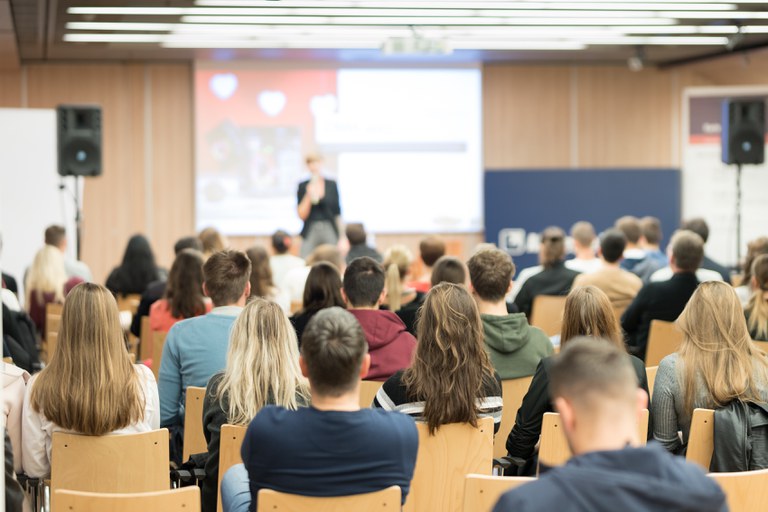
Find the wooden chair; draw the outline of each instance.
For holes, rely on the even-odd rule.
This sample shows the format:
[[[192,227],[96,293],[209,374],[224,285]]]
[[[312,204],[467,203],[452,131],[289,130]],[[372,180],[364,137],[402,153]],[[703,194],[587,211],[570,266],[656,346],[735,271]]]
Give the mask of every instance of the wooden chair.
[[[63,305],[58,303],[48,303],[46,306],[46,314],[45,333],[42,333],[44,337],[44,342],[43,346],[45,355],[44,361],[49,364],[56,346],[58,332],[60,328]]]
[[[138,355],[140,361],[152,356],[152,353],[154,336],[150,326],[150,321],[148,316],[146,316],[141,318],[140,330],[139,349],[139,353]]]
[[[616,319],[619,323],[621,322],[621,318],[626,310],[628,306],[616,307],[618,306],[613,306],[613,312]]]
[[[132,493],[168,490],[170,485],[169,476],[169,433],[166,428],[153,431],[133,434],[96,436],[89,436],[57,432],[53,434],[51,462],[51,510],[66,510],[58,507],[56,491],[60,489],[102,493]]]
[[[359,404],[361,408],[370,408],[376,395],[383,384],[383,382],[371,381],[362,380],[360,387],[360,393]]]
[[[646,367],[658,366],[661,360],[668,355],[677,351],[683,339],[682,333],[673,322],[669,322],[658,320],[652,320],[649,333],[645,361]]]
[[[395,512],[400,508],[402,494],[399,486],[392,486],[380,491],[355,495],[336,497],[313,497],[284,493],[268,489],[261,489],[258,494],[257,512],[315,512],[370,511]]]
[[[55,494],[57,503],[61,510],[72,512],[199,512],[201,507],[200,498],[200,489],[196,486],[183,487],[185,488],[154,492],[125,494],[79,492],[67,490],[57,490]]]
[[[241,452],[241,447],[247,428],[248,427],[225,424],[221,429],[220,437],[218,487],[226,471],[236,464],[242,463]],[[217,508],[217,512],[222,512],[221,497],[219,493]]]
[[[539,452],[539,465],[544,464],[551,467],[555,466],[559,466],[565,463],[571,458],[572,454],[560,422],[560,415],[557,413],[545,413],[543,418],[541,438]],[[645,445],[647,440],[649,410],[645,409],[638,423],[638,435],[641,445]]]
[[[657,375],[658,366],[654,366],[652,367],[646,367],[646,371],[648,387],[649,395],[649,402],[653,396],[653,392],[655,381],[656,373]]]
[[[153,331],[153,345],[152,368],[152,372],[156,379],[159,383],[159,373],[165,339],[168,334],[162,331]]]
[[[419,438],[418,454],[411,486],[403,512],[460,512],[463,506],[464,496],[464,476],[470,473],[490,475],[492,470],[493,436],[493,420],[489,418],[481,418],[478,422],[478,429],[466,424],[452,424],[442,425],[434,435],[430,435],[427,425],[423,423],[417,423]]]
[[[699,465],[709,472],[709,469],[714,449],[714,410],[697,408],[693,411],[686,455],[686,459]]]
[[[190,455],[205,452],[207,452],[207,444],[203,430],[203,405],[206,388],[190,386],[186,388],[183,451],[182,461],[187,461]]]
[[[502,394],[503,400],[502,417],[499,430],[494,439],[494,450],[493,454],[494,458],[504,457],[507,453],[506,446],[506,440],[515,423],[517,412],[521,405],[523,398],[529,389],[532,376],[515,379],[502,380]]]
[[[297,313],[302,310],[303,306],[303,301],[291,301],[290,306],[290,312],[292,315]]]
[[[530,324],[543,330],[549,337],[560,333],[566,298],[565,296],[556,296],[538,295],[533,301]]]
[[[727,473],[713,473],[709,474],[722,488],[726,496],[730,512],[751,512],[765,509],[768,499],[768,469],[754,471]]]
[[[126,311],[131,313],[131,315],[135,315],[138,309],[141,298],[141,294],[128,294],[126,295],[118,295],[117,299],[118,311]]]
[[[3,357],[3,361],[4,363],[14,365],[13,359],[10,357]]]
[[[765,352],[768,353],[768,341],[753,341],[754,345]]]
[[[517,487],[536,480],[534,477],[506,477],[468,474],[465,481],[464,502],[463,512],[491,512],[501,495],[507,491]]]

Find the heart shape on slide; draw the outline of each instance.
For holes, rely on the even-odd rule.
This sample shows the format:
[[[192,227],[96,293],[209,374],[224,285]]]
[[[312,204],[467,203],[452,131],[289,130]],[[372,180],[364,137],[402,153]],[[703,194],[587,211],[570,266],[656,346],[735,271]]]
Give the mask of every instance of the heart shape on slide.
[[[285,106],[287,101],[286,95],[280,91],[263,90],[258,97],[258,104],[264,113],[271,117],[275,117],[281,113]]]
[[[237,76],[231,73],[226,73],[224,74],[217,74],[212,77],[209,82],[209,86],[213,93],[221,100],[227,100],[234,94],[238,86],[238,81]]]

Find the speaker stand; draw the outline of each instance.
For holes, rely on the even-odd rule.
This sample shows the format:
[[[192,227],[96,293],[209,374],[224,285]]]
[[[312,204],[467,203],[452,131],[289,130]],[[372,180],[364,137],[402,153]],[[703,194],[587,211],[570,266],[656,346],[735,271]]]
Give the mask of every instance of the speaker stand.
[[[737,258],[736,267],[740,269],[741,263],[741,245],[742,223],[742,210],[741,206],[742,198],[742,188],[741,184],[742,172],[742,164],[737,162],[736,167],[736,254]]]
[[[76,245],[76,257],[79,262],[81,259],[81,249],[82,245],[81,238],[82,228],[81,230],[82,218],[82,210],[80,204],[80,182],[81,176],[75,176],[75,190],[74,194],[75,210]]]

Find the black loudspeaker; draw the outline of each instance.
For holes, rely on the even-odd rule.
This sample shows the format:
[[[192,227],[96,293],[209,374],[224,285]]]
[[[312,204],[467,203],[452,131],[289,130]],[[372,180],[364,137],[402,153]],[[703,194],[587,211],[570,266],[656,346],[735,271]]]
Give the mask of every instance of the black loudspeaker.
[[[722,161],[727,164],[760,164],[764,162],[765,142],[765,100],[725,100],[722,105],[721,136],[722,151],[721,156]]]
[[[58,139],[58,173],[63,176],[99,176],[102,172],[102,116],[100,107],[94,106],[60,105],[57,109]]]

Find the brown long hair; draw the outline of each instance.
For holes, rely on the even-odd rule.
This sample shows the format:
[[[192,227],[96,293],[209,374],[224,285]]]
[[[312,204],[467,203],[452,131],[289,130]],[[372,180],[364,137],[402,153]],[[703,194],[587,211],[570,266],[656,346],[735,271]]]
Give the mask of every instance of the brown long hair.
[[[269,261],[269,254],[263,246],[257,245],[247,249],[246,253],[251,262],[252,266],[250,277],[251,289],[250,297],[257,297],[270,298],[274,296],[275,288],[273,277]]]
[[[477,306],[466,287],[450,283],[442,283],[430,290],[421,309],[418,324],[418,341],[412,366],[404,371],[403,381],[411,398],[415,400],[423,400],[425,404],[423,416],[432,435],[443,423],[468,423],[477,427],[478,412],[477,401],[485,397],[484,383],[496,382],[492,365],[483,345],[483,329]]]
[[[607,340],[620,349],[626,350],[620,325],[615,315],[609,299],[605,293],[597,287],[591,285],[574,288],[567,296],[564,310],[561,333],[561,349],[570,340],[577,337],[584,336]]]
[[[682,344],[678,352],[681,362],[678,371],[682,382],[684,410],[688,414],[692,414],[699,383],[703,384],[706,397],[705,407],[712,408],[721,407],[735,399],[750,402],[762,402],[760,391],[768,382],[768,357],[753,344],[750,337],[739,298],[731,286],[722,282],[704,282],[696,289],[677,322],[684,335]]]
[[[748,313],[748,326],[750,330],[755,333],[756,338],[764,339],[768,338],[768,255],[760,255],[754,261],[751,268],[752,279],[757,285],[746,309]],[[745,283],[750,287],[752,283]]]
[[[62,428],[87,435],[100,436],[136,423],[144,418],[145,401],[138,375],[130,361],[124,344],[117,305],[113,296],[105,287],[90,283],[81,283],[68,294],[63,309],[57,347],[50,362],[37,377],[32,389],[30,402],[33,409],[44,414],[46,418]]]
[[[172,316],[176,318],[188,318],[205,313],[205,299],[202,288],[203,280],[203,260],[201,252],[192,249],[183,249],[176,257],[169,272],[168,283],[165,294]]]

